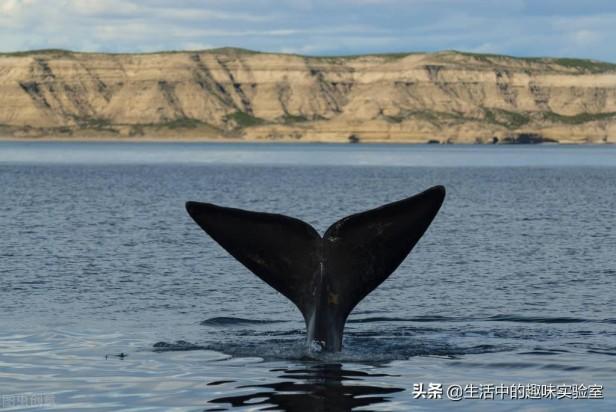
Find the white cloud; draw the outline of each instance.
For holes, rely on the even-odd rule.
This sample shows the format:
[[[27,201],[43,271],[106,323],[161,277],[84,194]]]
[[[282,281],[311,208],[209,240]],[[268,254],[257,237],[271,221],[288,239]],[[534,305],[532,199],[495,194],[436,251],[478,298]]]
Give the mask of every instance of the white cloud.
[[[240,13],[236,13],[220,11],[208,9],[187,9],[161,8],[155,10],[155,15],[172,19],[193,20],[230,20],[254,22],[259,22],[271,20],[275,17],[272,15],[259,15]]]
[[[0,11],[4,14],[9,16],[14,15],[22,11],[26,7],[30,6],[33,2],[33,0],[0,0]]]
[[[67,0],[65,7],[68,7],[70,11],[73,11],[79,14],[91,16],[108,15],[134,15],[140,13],[140,7],[138,4],[124,0]]]
[[[579,30],[573,33],[573,40],[577,46],[586,46],[595,44],[601,40],[601,35],[593,30]]]
[[[593,3],[584,8],[575,0],[548,0],[544,2],[483,0],[183,0],[0,0],[0,51],[40,48],[64,48],[80,50],[117,51],[149,51],[157,49],[177,49],[232,46],[263,50],[316,54],[355,54],[365,52],[388,52],[453,49],[521,55],[547,55],[595,58],[616,61],[616,7],[607,2]]]

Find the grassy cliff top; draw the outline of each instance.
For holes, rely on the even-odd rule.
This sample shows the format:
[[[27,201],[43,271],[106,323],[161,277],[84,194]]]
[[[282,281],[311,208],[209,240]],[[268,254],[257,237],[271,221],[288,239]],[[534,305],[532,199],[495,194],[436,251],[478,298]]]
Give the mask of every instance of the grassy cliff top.
[[[288,53],[275,53],[255,51],[242,48],[225,47],[212,49],[185,51],[179,50],[127,53],[79,52],[61,49],[46,49],[1,53],[1,57],[8,57],[46,56],[51,58],[68,57],[82,55],[111,55],[115,56],[130,55],[190,54],[198,53],[207,54],[250,55],[259,54],[263,55],[292,56],[313,60],[322,60],[332,62],[338,60],[345,61],[366,58],[375,58],[387,61],[402,59],[409,56],[425,55],[438,60],[452,58],[459,60],[467,58],[469,64],[493,65],[500,66],[508,63],[544,65],[578,72],[593,73],[616,72],[616,64],[592,59],[552,57],[523,57],[483,53],[474,53],[452,50],[433,52],[374,53],[345,55],[304,55]]]

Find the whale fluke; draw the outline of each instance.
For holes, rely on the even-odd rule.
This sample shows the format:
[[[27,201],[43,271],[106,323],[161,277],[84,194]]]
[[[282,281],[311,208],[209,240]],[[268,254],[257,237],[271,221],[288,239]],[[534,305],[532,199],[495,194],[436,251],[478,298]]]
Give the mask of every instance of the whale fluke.
[[[328,228],[322,238],[313,227],[301,220],[278,214],[256,212],[218,206],[209,203],[187,202],[186,209],[199,226],[241,263],[260,278],[292,301],[300,310],[306,323],[309,341],[318,341],[326,351],[337,351],[341,350],[344,325],[349,314],[361,300],[384,281],[400,264],[423,235],[440,209],[445,196],[445,187],[436,186],[412,197],[343,218]]]

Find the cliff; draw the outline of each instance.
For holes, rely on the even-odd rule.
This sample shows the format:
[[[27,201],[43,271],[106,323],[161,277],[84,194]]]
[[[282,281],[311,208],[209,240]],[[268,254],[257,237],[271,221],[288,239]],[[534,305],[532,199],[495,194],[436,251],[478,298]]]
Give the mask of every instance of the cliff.
[[[471,143],[556,141],[563,142],[616,142],[616,65],[588,60],[540,58],[518,58],[494,55],[479,55],[449,51],[432,53],[323,57],[260,53],[237,49],[217,49],[208,51],[141,54],[114,54],[76,53],[58,50],[0,54],[0,137],[14,137],[199,138],[213,138],[318,141],[382,141]]]

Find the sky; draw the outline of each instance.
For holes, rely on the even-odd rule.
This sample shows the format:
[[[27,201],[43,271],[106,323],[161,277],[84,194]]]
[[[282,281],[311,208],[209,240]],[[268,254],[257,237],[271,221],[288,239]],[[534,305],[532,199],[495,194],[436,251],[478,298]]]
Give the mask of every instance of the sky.
[[[544,56],[590,58],[616,63],[616,1],[612,0],[200,0],[0,0],[0,52],[6,52],[50,48],[57,48],[82,51],[123,52],[144,52],[168,50],[195,50],[219,47],[239,47],[262,51],[294,53],[310,55],[341,55],[373,53],[451,50],[524,56]]]

